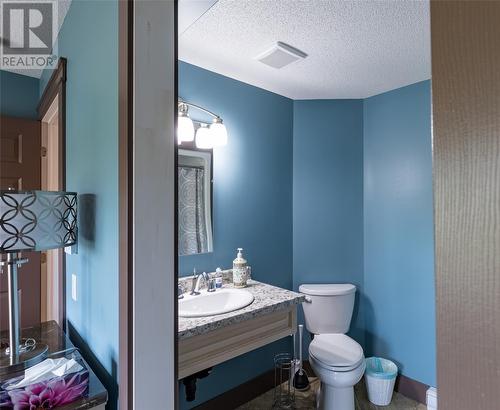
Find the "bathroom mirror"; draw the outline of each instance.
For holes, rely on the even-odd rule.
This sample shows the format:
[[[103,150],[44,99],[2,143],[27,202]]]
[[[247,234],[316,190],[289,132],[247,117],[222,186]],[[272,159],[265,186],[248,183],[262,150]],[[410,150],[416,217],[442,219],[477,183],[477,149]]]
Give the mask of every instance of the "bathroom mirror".
[[[212,192],[213,154],[212,150],[188,149],[180,148],[178,152],[178,240],[179,256],[213,252],[212,222]]]

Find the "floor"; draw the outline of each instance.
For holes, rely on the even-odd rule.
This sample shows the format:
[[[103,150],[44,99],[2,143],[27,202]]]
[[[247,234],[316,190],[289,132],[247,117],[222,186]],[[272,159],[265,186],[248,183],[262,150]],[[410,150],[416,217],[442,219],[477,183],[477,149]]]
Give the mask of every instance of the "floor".
[[[355,388],[355,398],[356,410],[426,410],[426,406],[410,399],[396,392],[393,395],[391,404],[387,406],[377,406],[369,402],[367,395],[365,386],[362,380]],[[295,409],[315,409],[315,395],[319,385],[319,380],[315,377],[310,379],[310,389],[305,392],[296,392]],[[274,391],[270,390],[251,401],[237,408],[237,410],[264,410],[273,408]]]

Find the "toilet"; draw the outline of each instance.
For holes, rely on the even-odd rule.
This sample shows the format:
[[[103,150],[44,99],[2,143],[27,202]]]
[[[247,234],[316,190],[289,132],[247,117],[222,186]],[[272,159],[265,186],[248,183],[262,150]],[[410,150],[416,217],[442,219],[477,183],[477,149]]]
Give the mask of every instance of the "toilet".
[[[365,360],[362,347],[354,340],[345,334],[349,329],[354,306],[356,287],[351,284],[301,284],[298,291],[306,295],[306,300],[302,304],[304,312],[306,328],[314,337],[309,346],[309,359],[311,366],[321,382],[321,386],[318,403],[318,407],[323,410],[354,410],[354,385],[359,382],[365,371]]]

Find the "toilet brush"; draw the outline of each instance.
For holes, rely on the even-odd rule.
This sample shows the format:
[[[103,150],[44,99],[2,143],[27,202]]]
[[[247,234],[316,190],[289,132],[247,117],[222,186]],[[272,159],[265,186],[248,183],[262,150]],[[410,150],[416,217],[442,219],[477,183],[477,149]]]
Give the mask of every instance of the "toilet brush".
[[[303,369],[302,350],[303,325],[299,325],[299,362],[300,360],[299,366],[299,370],[295,374],[293,381],[293,385],[296,389],[300,391],[307,390],[309,387],[309,382],[308,377],[306,373]]]

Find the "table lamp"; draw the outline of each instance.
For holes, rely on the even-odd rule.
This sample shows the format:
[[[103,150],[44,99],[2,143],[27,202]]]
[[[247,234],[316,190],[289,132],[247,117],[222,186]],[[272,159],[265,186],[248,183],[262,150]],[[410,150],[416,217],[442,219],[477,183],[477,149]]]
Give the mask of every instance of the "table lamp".
[[[0,374],[12,373],[29,367],[45,359],[47,352],[47,346],[31,340],[23,342],[20,338],[20,325],[18,291],[18,267],[27,262],[19,253],[23,251],[40,251],[61,248],[77,244],[77,194],[72,192],[30,191],[0,190],[0,264],[3,274],[3,267],[7,266],[9,317],[9,344],[7,349],[0,349]]]

